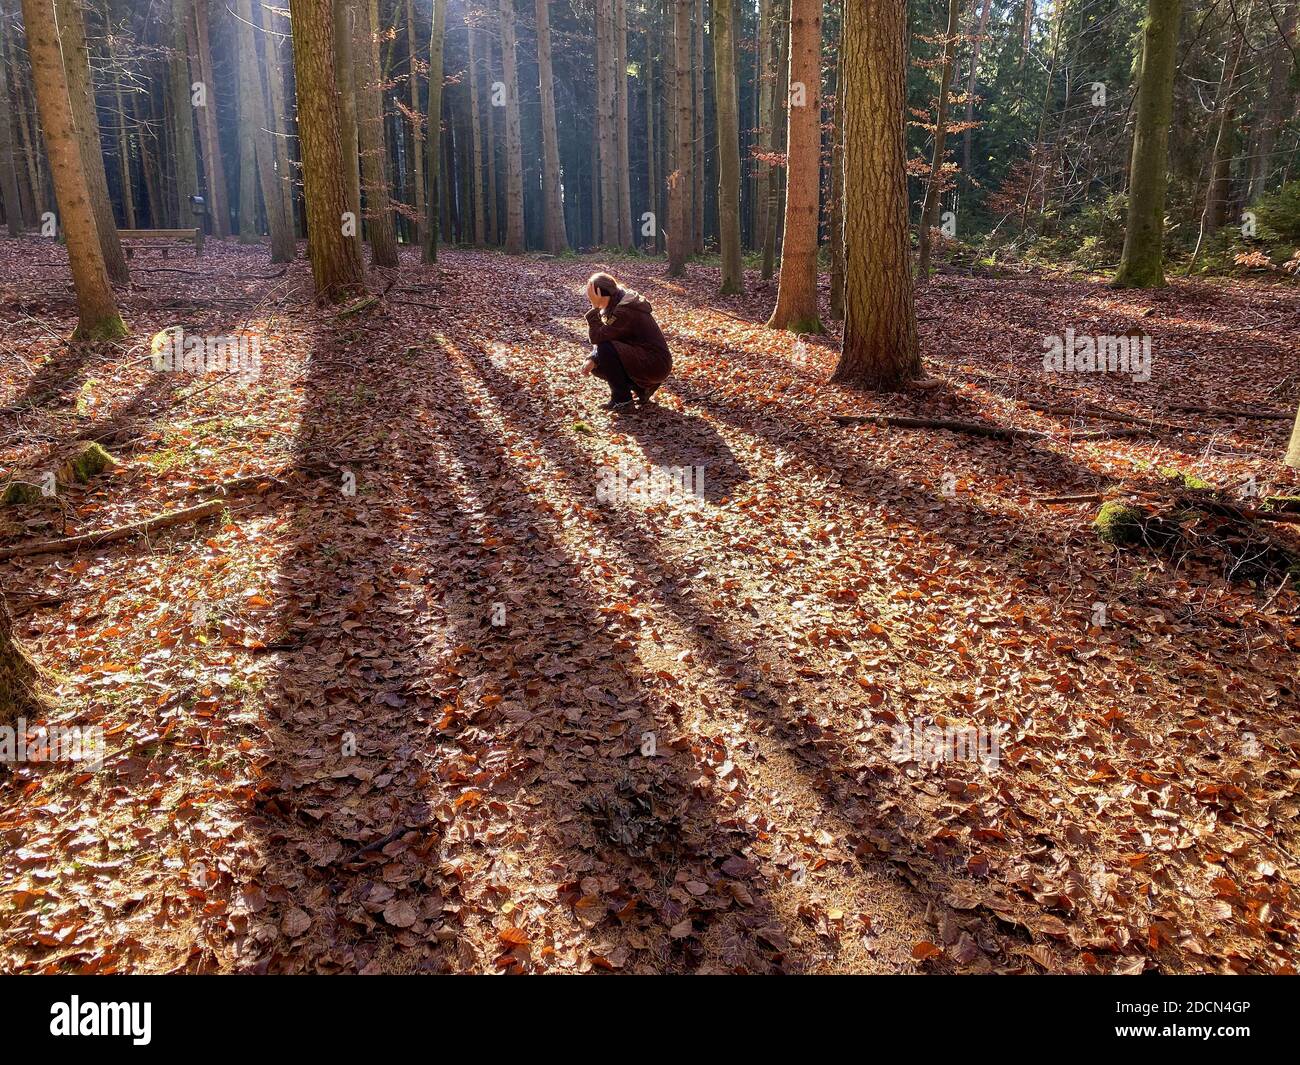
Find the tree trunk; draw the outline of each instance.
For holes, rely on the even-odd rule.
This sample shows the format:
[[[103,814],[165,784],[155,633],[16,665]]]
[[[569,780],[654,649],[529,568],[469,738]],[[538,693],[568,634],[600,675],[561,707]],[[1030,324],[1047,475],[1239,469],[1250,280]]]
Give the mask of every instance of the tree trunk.
[[[549,0],[536,0],[537,45],[543,149],[543,176],[544,246],[549,253],[558,254],[567,249],[568,243],[565,230],[564,207],[561,194],[559,152],[555,110],[549,19]],[[481,189],[481,182],[476,182],[476,188]]]
[[[0,197],[3,201],[8,231],[11,237],[20,237],[24,227],[24,216],[20,191],[16,156],[14,150],[6,56],[7,50],[7,29],[5,12],[0,4]]]
[[[36,97],[77,298],[79,321],[73,339],[118,339],[128,332],[117,310],[99,241],[65,73],[53,0],[21,0]]]
[[[743,279],[739,197],[740,193],[739,110],[735,55],[734,23],[735,7],[734,0],[712,0],[712,40],[714,52],[714,84],[719,162],[718,217],[722,264],[721,293],[728,294],[743,293]]]
[[[255,53],[250,55],[246,48],[245,21],[241,13],[237,13],[235,23],[236,38],[240,43],[236,49],[238,66],[238,117],[242,134],[239,138],[239,181],[238,234],[240,243],[251,244],[260,242],[258,223],[257,202],[256,134],[249,135],[248,131],[256,131],[259,127],[256,115],[258,102],[261,98],[261,88]]]
[[[344,168],[346,211],[352,215],[353,223],[350,228],[359,258],[362,254],[360,162],[357,123],[354,50],[356,30],[353,0],[332,0],[334,65],[337,81],[340,140]]]
[[[9,725],[19,717],[35,719],[44,716],[48,711],[43,692],[45,681],[41,670],[14,635],[12,618],[4,597],[0,593],[0,725]]]
[[[425,192],[423,130],[420,118],[421,114],[419,84],[416,69],[417,60],[416,25],[413,0],[406,0],[405,11],[408,52],[408,71],[410,95],[411,153],[412,160],[414,209],[416,218],[414,236],[416,242],[422,244],[422,228],[425,224]]]
[[[840,58],[844,78],[845,173],[846,315],[842,351],[833,380],[869,389],[893,390],[921,373],[910,264],[905,125],[907,49],[907,6],[897,0],[863,0],[846,4]]]
[[[238,0],[237,26],[241,80],[241,112],[245,107],[245,97],[253,135],[247,139],[254,141],[257,176],[271,237],[271,262],[288,262],[293,258],[294,244],[292,233],[284,213],[284,203],[275,172],[275,150],[259,68],[259,51],[255,40],[260,31],[253,18],[252,0]],[[241,217],[241,240],[245,240],[245,226]]]
[[[966,128],[963,133],[963,175],[966,181],[966,188],[969,189],[972,169],[972,142],[975,95],[979,59],[982,41],[985,34],[993,0],[983,0],[976,31],[971,46],[970,70],[967,83],[967,94],[965,116]]]
[[[755,49],[756,113],[756,139],[759,151],[772,152],[772,95],[774,80],[772,52],[775,45],[775,36],[772,26],[773,0],[760,0],[756,29]],[[755,169],[751,239],[754,247],[762,247],[767,229],[767,191],[768,163],[757,159]]]
[[[631,182],[629,136],[629,97],[627,47],[627,33],[628,23],[626,7],[627,0],[615,0],[614,30],[615,88],[617,97],[616,120],[616,142],[618,238],[619,245],[626,249],[634,249],[631,208]]]
[[[1168,135],[1171,118],[1173,84],[1181,0],[1148,0],[1138,92],[1136,123],[1130,165],[1128,219],[1121,263],[1112,284],[1116,287],[1156,288],[1165,286],[1163,266],[1163,233]]]
[[[423,257],[426,264],[436,261],[441,216],[440,203],[442,196],[440,177],[441,139],[441,118],[444,75],[444,59],[445,21],[448,0],[433,0],[433,16],[431,26],[429,57],[430,70],[426,122],[426,168],[430,189],[424,233]]]
[[[791,7],[787,150],[787,181],[784,237],[776,307],[768,323],[769,327],[793,330],[800,333],[821,331],[817,295],[817,272],[821,131],[821,0],[793,0]]]
[[[668,178],[670,212],[668,242],[668,276],[684,276],[686,259],[691,247],[692,239],[689,205],[691,201],[690,172],[692,125],[690,55],[691,45],[690,0],[674,0],[674,134],[675,144],[672,162],[673,169]]]
[[[1272,168],[1271,160],[1279,133],[1292,113],[1295,92],[1291,75],[1299,61],[1288,46],[1295,35],[1299,2],[1292,0],[1289,6],[1285,8],[1279,23],[1282,35],[1274,44],[1270,61],[1268,91],[1265,104],[1256,124],[1256,133],[1250,161],[1249,178],[1246,202],[1251,203],[1267,192]]]
[[[470,19],[467,26],[468,64],[467,76],[469,80],[471,131],[472,178],[474,195],[473,233],[472,242],[477,244],[485,241],[485,200],[483,180],[482,135],[478,68],[479,60],[476,47],[478,32],[475,20]]]
[[[774,155],[785,146],[787,115],[789,45],[789,0],[772,0],[771,25],[776,38],[774,79],[772,88],[770,150]],[[783,218],[780,209],[781,192],[786,173],[786,166],[769,165],[766,193],[766,223],[763,248],[762,275],[764,280],[770,279],[775,271],[777,247],[780,240]]]
[[[487,180],[488,184],[487,203],[487,242],[496,245],[500,244],[500,233],[498,200],[496,119],[500,108],[488,108],[486,112],[485,137],[485,152],[487,159]],[[492,81],[494,71],[492,41],[488,36],[485,40],[484,59],[488,82]]]
[[[937,224],[942,186],[942,171],[945,149],[947,114],[961,0],[949,0],[949,7],[940,78],[940,85],[930,173],[919,226],[918,276],[923,282],[929,278],[931,252],[931,230]]]
[[[192,197],[198,194],[198,178],[195,146],[191,80],[187,40],[187,27],[190,16],[190,0],[172,0],[171,55],[169,61],[169,99],[173,140],[171,151],[175,161],[176,178],[174,208],[177,226],[184,227],[193,225]]]
[[[596,133],[599,147],[600,245],[612,247],[619,244],[617,150],[618,146],[616,129],[617,109],[617,95],[615,85],[616,58],[613,40],[614,32],[612,8],[607,4],[598,2],[594,7],[595,18],[597,121]]]
[[[516,55],[514,0],[500,0],[503,81],[506,95],[506,162],[507,184],[506,194],[507,224],[505,249],[508,254],[522,254],[525,248],[523,197],[522,153]]]
[[[56,0],[55,8],[69,94],[99,241],[110,280],[116,284],[129,284],[130,276],[124,253],[119,240],[109,193],[86,41],[82,7],[73,0]]]
[[[836,93],[832,132],[831,166],[832,170],[830,231],[829,236],[831,268],[830,297],[830,317],[837,322],[844,319],[845,277],[844,224],[844,67],[837,48]],[[843,12],[845,4],[841,4],[841,40],[843,29]]]
[[[272,262],[290,262],[296,254],[296,234],[292,168],[290,164],[288,126],[286,119],[284,87],[279,39],[272,31],[271,20],[276,11],[269,4],[263,3],[262,8],[265,32],[261,35],[268,93],[267,99],[268,131],[266,138],[270,144],[275,171],[276,185],[281,204],[279,216],[281,223],[279,231],[272,227]]]
[[[356,242],[344,234],[342,222],[347,206],[335,86],[333,23],[331,0],[290,0],[299,131],[307,222],[308,246],[317,296],[321,301],[336,302],[364,291],[363,267]]]
[[[646,238],[646,251],[652,251],[656,248],[659,225],[658,180],[658,154],[657,147],[658,127],[656,120],[655,91],[655,42],[657,35],[657,11],[653,21],[646,29],[645,38],[644,110],[646,125],[646,147],[647,209],[654,218],[653,235]]]
[[[200,112],[200,139],[202,147],[208,197],[207,212],[212,221],[213,235],[220,239],[230,236],[230,221],[228,195],[224,163],[220,145],[214,71],[210,44],[208,0],[196,0],[194,7],[200,82],[206,87],[205,107]],[[129,199],[129,185],[123,195]],[[129,221],[128,228],[135,228]]]
[[[1299,409],[1285,460],[1286,465],[1300,470],[1300,411]]]
[[[692,125],[692,141],[693,155],[691,167],[692,185],[692,248],[697,255],[704,252],[704,218],[705,162],[704,139],[705,95],[704,23],[705,0],[695,0]]]
[[[381,267],[394,267],[398,264],[396,240],[390,199],[383,117],[383,108],[374,15],[376,8],[375,0],[355,0],[357,32],[354,42],[356,64],[358,129],[367,237],[371,248],[372,264]]]

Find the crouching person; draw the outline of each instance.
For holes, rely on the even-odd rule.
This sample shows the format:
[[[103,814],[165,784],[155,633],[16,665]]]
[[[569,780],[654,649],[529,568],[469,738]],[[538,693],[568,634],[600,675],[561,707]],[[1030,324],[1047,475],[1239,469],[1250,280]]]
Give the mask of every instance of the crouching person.
[[[609,273],[596,273],[587,281],[586,294],[592,306],[586,315],[593,350],[582,370],[605,381],[610,385],[611,395],[606,410],[625,410],[632,406],[634,395],[642,406],[649,404],[654,393],[672,372],[672,356],[647,299],[634,291],[626,289]]]

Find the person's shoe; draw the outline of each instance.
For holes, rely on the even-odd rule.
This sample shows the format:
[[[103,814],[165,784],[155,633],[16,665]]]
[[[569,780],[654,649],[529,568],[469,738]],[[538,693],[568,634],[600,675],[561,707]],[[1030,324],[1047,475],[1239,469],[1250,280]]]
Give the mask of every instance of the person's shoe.
[[[641,406],[649,405],[653,403],[653,396],[660,386],[655,385],[648,388],[643,388],[635,385],[634,390]]]
[[[634,408],[633,400],[629,398],[625,400],[612,400],[605,404],[603,409],[613,412],[625,411]]]

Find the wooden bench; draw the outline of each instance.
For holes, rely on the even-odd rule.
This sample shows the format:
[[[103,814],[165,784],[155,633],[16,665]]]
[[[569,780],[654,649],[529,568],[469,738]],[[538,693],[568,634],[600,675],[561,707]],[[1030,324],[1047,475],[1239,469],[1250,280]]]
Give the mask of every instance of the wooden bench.
[[[169,250],[176,242],[195,244],[196,257],[202,257],[204,245],[204,231],[201,227],[192,229],[118,229],[119,240],[126,246],[125,251],[128,259],[133,256],[134,246],[161,248],[163,257],[167,258]]]

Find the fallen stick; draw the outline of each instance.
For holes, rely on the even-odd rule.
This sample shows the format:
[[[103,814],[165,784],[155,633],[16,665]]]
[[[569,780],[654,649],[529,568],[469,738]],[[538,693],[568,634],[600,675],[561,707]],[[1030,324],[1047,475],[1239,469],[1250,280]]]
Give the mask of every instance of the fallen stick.
[[[1202,406],[1186,404],[1170,404],[1167,409],[1173,411],[1205,414],[1233,418],[1264,420],[1291,421],[1295,415],[1289,413],[1268,411],[1248,410],[1211,406]]]
[[[1086,494],[1040,497],[1033,497],[1032,502],[1048,504],[1064,504],[1102,501],[1103,497],[1101,493],[1087,493]]]
[[[145,520],[116,528],[59,539],[18,545],[0,550],[0,560],[50,553],[62,553],[86,546],[96,547],[179,525],[201,521],[218,514],[228,505],[225,500],[218,499],[208,501],[193,507],[154,516]]]
[[[949,419],[925,418],[891,415],[833,415],[831,419],[839,425],[870,424],[887,427],[912,428],[931,428],[982,436],[997,439],[1012,440],[1028,438],[1038,439],[1047,435],[1036,431],[1016,429],[1002,426]]]
[[[1025,406],[1040,413],[1085,417],[1137,425],[1149,428],[1158,428],[1179,431],[1187,431],[1190,427],[1168,422],[1158,421],[1152,418],[1143,418],[1085,404],[1079,406],[1042,403],[1035,401],[1025,401]]]

